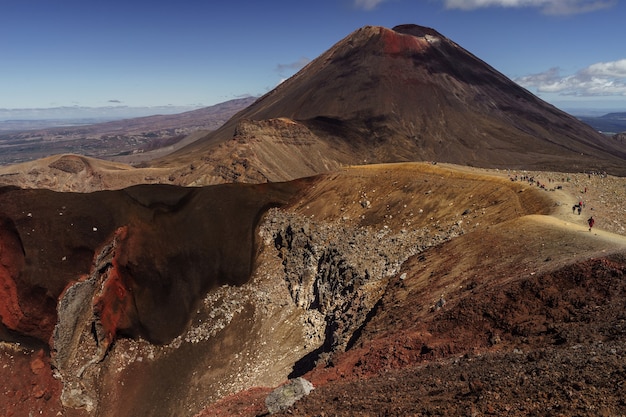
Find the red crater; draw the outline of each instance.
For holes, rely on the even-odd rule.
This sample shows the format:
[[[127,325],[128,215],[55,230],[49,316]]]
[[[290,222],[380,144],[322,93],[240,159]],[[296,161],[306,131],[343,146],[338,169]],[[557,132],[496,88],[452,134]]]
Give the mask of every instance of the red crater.
[[[380,31],[384,46],[383,49],[384,53],[388,55],[405,55],[414,52],[422,52],[429,48],[430,46],[429,42],[423,37],[409,36],[392,30],[384,29]]]
[[[166,186],[138,186],[122,190],[86,194],[56,193],[44,190],[1,189],[0,194],[0,315],[2,326],[16,336],[36,339],[48,344],[57,321],[57,304],[70,285],[90,275],[96,279],[97,286],[91,303],[98,327],[98,337],[107,347],[119,332],[129,336],[141,336],[155,343],[167,343],[180,333],[197,301],[210,289],[223,285],[241,285],[249,279],[256,250],[255,231],[258,221],[267,208],[286,203],[299,188],[297,184],[266,184],[257,186],[227,185],[203,188],[185,188]],[[112,250],[99,260],[104,250]]]

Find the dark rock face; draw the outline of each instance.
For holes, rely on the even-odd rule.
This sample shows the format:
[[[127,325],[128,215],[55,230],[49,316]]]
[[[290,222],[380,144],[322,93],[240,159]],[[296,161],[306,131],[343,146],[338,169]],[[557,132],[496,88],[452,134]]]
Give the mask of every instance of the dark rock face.
[[[331,351],[346,350],[354,337],[355,330],[363,326],[384,293],[388,277],[397,274],[400,266],[406,259],[463,233],[458,224],[441,225],[441,229],[434,233],[428,228],[414,228],[397,233],[384,229],[374,232],[361,228],[355,228],[339,224],[327,224],[273,210],[267,227],[272,231],[275,248],[278,252],[283,265],[285,278],[290,295],[294,303],[307,311],[317,312],[326,324],[325,340],[319,350],[313,353],[294,366],[293,375],[298,376],[309,366],[312,361],[325,356]]]
[[[394,28],[364,27],[346,37],[291,78],[238,114],[221,128],[173,156],[181,160],[198,152],[212,156],[220,143],[233,139],[243,121],[287,118],[307,127],[320,144],[328,145],[338,163],[346,164],[409,161],[437,161],[491,168],[518,168],[575,172],[591,170],[604,170],[620,175],[625,173],[626,146],[615,141],[608,140],[586,124],[544,102],[435,30],[414,25],[402,25]],[[300,147],[294,143],[291,152],[273,155],[287,162],[298,155]],[[256,161],[258,171],[264,172],[269,161]],[[260,137],[253,137],[258,141],[268,141]]]
[[[56,302],[75,282],[83,282],[91,274],[102,275],[102,287],[93,301],[94,312],[109,344],[118,332],[134,336],[141,336],[155,343],[165,343],[177,336],[186,323],[189,312],[200,297],[210,289],[224,284],[241,285],[250,277],[255,247],[254,233],[258,219],[268,207],[285,203],[297,186],[276,184],[256,186],[219,186],[202,189],[192,189],[167,186],[139,186],[120,191],[109,191],[90,194],[57,193],[44,190],[3,189],[0,195],[3,226],[0,233],[2,244],[0,276],[3,294],[1,311],[2,323],[7,329],[48,342],[57,319]]]
[[[250,279],[258,247],[256,230],[261,217],[269,208],[286,204],[302,186],[303,182],[286,184],[244,185],[225,185],[203,188],[143,185],[121,190],[82,194],[5,188],[0,191],[0,315],[0,342],[17,342],[46,352],[45,373],[32,384],[39,386],[54,376],[62,382],[62,389],[52,384],[47,399],[81,415],[98,413],[102,404],[123,403],[128,395],[119,393],[114,401],[108,395],[119,380],[116,371],[104,364],[114,362],[109,354],[121,336],[144,340],[169,352],[176,352],[175,348],[163,346],[180,336],[210,290],[225,286],[240,286]],[[134,380],[138,391],[143,384],[141,379],[126,376],[129,387]],[[194,355],[187,351],[201,367],[205,352]],[[179,366],[175,366],[168,378],[178,375]],[[113,415],[123,415],[116,407]],[[144,410],[146,405],[132,404]],[[245,310],[237,304],[236,311]]]

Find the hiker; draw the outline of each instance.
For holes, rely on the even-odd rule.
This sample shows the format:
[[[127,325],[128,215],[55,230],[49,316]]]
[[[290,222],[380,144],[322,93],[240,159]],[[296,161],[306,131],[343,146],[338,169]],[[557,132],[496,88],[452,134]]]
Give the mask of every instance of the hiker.
[[[594,221],[593,216],[592,216],[588,219],[589,231],[591,231],[593,226],[595,222],[595,219]]]
[[[582,206],[580,203],[578,206],[578,215],[579,215],[581,214]]]

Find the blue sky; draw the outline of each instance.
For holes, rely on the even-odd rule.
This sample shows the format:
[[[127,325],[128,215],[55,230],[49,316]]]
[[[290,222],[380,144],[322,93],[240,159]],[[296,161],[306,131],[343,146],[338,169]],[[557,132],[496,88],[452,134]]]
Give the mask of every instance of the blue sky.
[[[176,1],[112,0],[0,0],[0,109],[63,107],[144,106],[206,106],[244,96],[264,94],[353,31],[365,25],[393,26],[406,23],[413,23],[433,28],[544,99],[562,108],[595,108],[626,111],[626,1],[614,0],[387,0],[244,1],[180,0]]]

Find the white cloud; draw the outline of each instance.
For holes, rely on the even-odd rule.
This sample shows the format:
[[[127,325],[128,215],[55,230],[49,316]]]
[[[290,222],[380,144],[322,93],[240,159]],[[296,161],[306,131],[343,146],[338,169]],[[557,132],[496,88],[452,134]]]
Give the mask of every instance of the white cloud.
[[[553,68],[541,73],[522,77],[515,80],[518,84],[530,89],[534,88],[540,93],[554,93],[566,96],[626,96],[626,59],[621,59],[616,61],[596,63],[572,75],[561,75],[559,68]]]
[[[354,4],[356,8],[367,10],[372,10],[378,6],[380,4],[388,0],[354,0]]]
[[[583,71],[590,76],[599,76],[621,78],[626,78],[626,59],[621,59],[621,60],[609,62],[602,62],[594,64],[590,66]]]
[[[493,7],[516,8],[530,7],[539,8],[544,14],[559,15],[567,15],[591,12],[602,9],[609,8],[617,4],[617,0],[442,0],[447,9],[473,10],[480,8]]]

